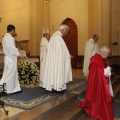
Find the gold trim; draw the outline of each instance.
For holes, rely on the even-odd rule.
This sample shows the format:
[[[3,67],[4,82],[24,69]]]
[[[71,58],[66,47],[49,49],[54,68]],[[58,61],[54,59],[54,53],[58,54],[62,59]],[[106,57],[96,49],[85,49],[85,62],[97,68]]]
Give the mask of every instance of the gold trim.
[[[62,95],[56,93],[52,93],[50,94],[44,95],[35,99],[29,101],[15,100],[17,99],[6,98],[4,97],[2,98],[5,103],[9,106],[10,105],[11,106],[18,107],[22,109],[28,109],[28,110],[33,108],[34,107],[35,107],[43,103],[53,99]],[[69,93],[73,93],[71,92],[75,90],[74,89],[79,87],[85,85],[85,81],[83,80],[81,80],[81,81],[68,86],[67,91],[68,89]]]

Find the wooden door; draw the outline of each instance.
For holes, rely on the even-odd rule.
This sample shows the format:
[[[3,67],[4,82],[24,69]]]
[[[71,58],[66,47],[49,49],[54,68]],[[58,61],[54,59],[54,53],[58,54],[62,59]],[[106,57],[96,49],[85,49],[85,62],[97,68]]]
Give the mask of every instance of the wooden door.
[[[63,37],[63,39],[64,39],[70,53],[73,57],[71,60],[72,60],[72,67],[76,67],[76,65],[74,64],[76,61],[76,59],[78,55],[78,32],[76,23],[72,20],[72,19],[68,18],[61,23],[64,24],[68,26],[69,28],[69,32],[67,36]]]

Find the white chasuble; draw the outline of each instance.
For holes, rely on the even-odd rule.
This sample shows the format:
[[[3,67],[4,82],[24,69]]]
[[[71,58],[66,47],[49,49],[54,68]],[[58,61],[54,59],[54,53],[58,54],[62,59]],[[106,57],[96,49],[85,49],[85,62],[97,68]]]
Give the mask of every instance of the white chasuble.
[[[41,40],[40,47],[40,81],[41,81],[40,85],[41,87],[43,82],[44,76],[44,71],[45,73],[44,69],[45,70],[46,59],[48,46],[49,42],[48,41],[44,36]]]
[[[72,75],[71,62],[71,58],[69,52],[65,43],[62,37],[62,35],[60,31],[58,31],[54,33],[51,38],[49,42],[48,49],[48,51],[46,61],[44,77],[43,85],[42,87],[49,91],[53,91],[51,90],[53,89],[57,91],[61,91],[65,89],[66,89],[66,83],[69,83],[67,82],[72,81]]]
[[[7,91],[7,94],[17,92],[21,90],[20,85],[18,80],[18,76],[17,61],[17,56],[19,56],[19,52],[17,48],[15,46],[14,39],[11,34],[7,33],[6,33],[2,41],[3,48],[3,52],[5,56],[4,57],[4,68],[3,75],[0,81],[0,85],[3,85],[1,84],[6,83],[6,87],[5,87]]]
[[[98,46],[96,42],[94,42],[94,40],[92,38],[86,42],[85,48],[84,59],[83,72],[85,76],[88,76],[89,72],[88,69],[90,61],[90,58],[94,55],[99,52],[99,50]]]

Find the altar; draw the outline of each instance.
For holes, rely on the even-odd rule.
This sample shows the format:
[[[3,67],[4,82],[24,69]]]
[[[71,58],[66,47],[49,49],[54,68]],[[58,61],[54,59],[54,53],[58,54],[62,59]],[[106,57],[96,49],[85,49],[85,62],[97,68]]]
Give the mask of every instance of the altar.
[[[27,58],[29,57],[24,58],[26,57],[19,57],[18,59],[18,63],[20,63],[22,61],[34,63],[39,67],[40,67],[39,58],[35,57],[33,58],[34,57]]]
[[[18,65],[18,70],[19,70],[19,67],[22,66],[21,62],[28,63],[29,65],[32,64],[33,68],[30,67],[31,69],[29,69],[30,71],[28,71],[28,73],[31,71],[32,68],[32,72],[39,74],[39,67],[41,66],[39,65],[39,58],[35,57],[34,58],[28,58],[28,57],[18,57],[18,63],[19,65]],[[2,77],[2,74],[3,74],[3,69],[4,69],[4,53],[2,51],[0,52],[0,79]],[[37,80],[38,80],[38,77],[39,75],[37,75]],[[18,71],[18,72],[23,72],[23,71]],[[26,68],[26,66],[24,66]],[[36,71],[35,71],[36,68]],[[32,78],[35,79],[35,78]],[[38,71],[36,72],[36,71]],[[26,65],[26,64],[25,64]],[[35,75],[34,75],[35,76]]]

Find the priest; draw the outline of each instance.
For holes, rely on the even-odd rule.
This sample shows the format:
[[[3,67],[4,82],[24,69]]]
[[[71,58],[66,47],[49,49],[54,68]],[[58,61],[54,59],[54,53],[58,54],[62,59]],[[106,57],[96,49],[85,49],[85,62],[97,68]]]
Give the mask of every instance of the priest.
[[[44,72],[46,62],[47,50],[48,52],[47,48],[48,49],[49,40],[50,38],[50,34],[46,33],[44,33],[40,43],[40,82],[41,80],[40,85],[41,87],[43,82],[44,76],[45,70]]]
[[[61,25],[58,31],[53,34],[51,38],[49,43],[47,56],[45,69],[43,85],[42,87],[49,91],[55,90],[57,92],[61,92],[61,93],[65,91],[66,89],[66,83],[69,83],[67,82],[72,81],[72,74],[71,63],[71,59],[70,54],[64,41],[62,37],[67,35],[69,30],[68,26],[64,25]]]
[[[111,68],[108,66],[107,65],[104,59],[104,58],[108,57],[109,53],[110,53],[110,49],[108,47],[104,46],[103,46],[98,54],[96,54],[91,58],[89,68],[88,82],[87,85],[85,97],[84,101],[78,103],[78,105],[81,109],[81,106],[91,118],[95,118],[99,120],[114,120],[113,109],[112,103],[112,99],[113,93],[110,78],[111,72]]]
[[[99,52],[99,50],[97,42],[99,38],[100,37],[96,34],[94,35],[93,36],[93,37],[87,41],[85,47],[84,60],[83,70],[84,76],[86,76],[87,79],[89,73],[88,66],[89,68],[90,59],[94,54]]]
[[[4,68],[3,75],[0,81],[0,85],[3,85],[3,83],[6,83],[6,89],[8,94],[17,92],[21,91],[20,85],[18,80],[18,76],[17,61],[17,57],[19,56],[19,52],[17,48],[15,46],[14,38],[11,36],[14,36],[15,32],[15,26],[14,26],[10,24],[10,25],[7,26],[7,32],[4,36],[2,42],[3,48],[3,52],[5,56],[4,57]]]
[[[18,37],[17,39],[17,34],[15,33],[14,37],[13,35],[14,39],[16,48],[18,48],[18,50],[23,50],[23,48],[19,41]]]

